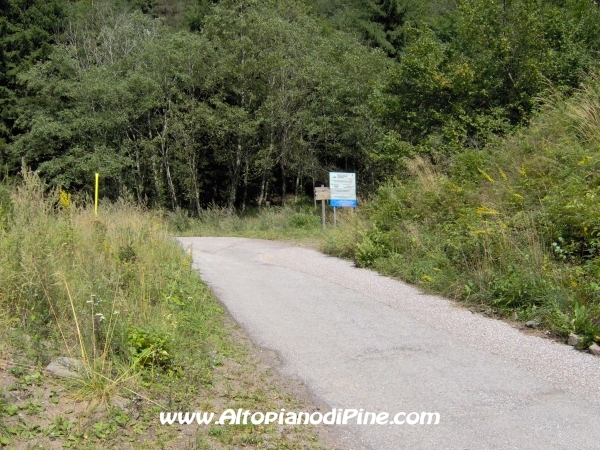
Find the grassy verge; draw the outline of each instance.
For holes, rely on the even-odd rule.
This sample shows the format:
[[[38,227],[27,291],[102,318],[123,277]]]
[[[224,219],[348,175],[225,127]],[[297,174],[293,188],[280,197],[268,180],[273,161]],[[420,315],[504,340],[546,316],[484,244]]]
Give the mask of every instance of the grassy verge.
[[[411,176],[381,187],[373,200],[363,207],[354,225],[343,233],[326,237],[324,248],[328,253],[354,259],[358,264],[418,284],[425,290],[446,295],[473,305],[490,314],[530,321],[564,338],[571,332],[582,336],[579,346],[584,348],[600,340],[600,211],[598,204],[600,197],[600,83],[593,78],[580,93],[568,101],[553,100],[533,124],[510,138],[495,143],[484,151],[468,151],[451,159],[446,166],[420,158],[405,162]]]
[[[11,448],[223,448],[245,447],[294,448],[318,448],[315,429],[277,426],[184,427],[158,425],[159,411],[212,410],[218,412],[228,408],[242,408],[262,411],[311,407],[281,391],[276,378],[254,361],[249,344],[232,337],[233,326],[221,306],[191,268],[190,259],[169,236],[166,222],[158,215],[124,202],[103,205],[97,219],[91,208],[79,204],[63,192],[49,192],[34,174],[25,173],[23,183],[17,187],[0,186],[0,367],[0,446]],[[43,369],[58,355],[77,359],[79,378],[55,378]]]
[[[304,199],[295,204],[290,201],[288,206],[282,207],[271,207],[249,210],[242,217],[236,214],[229,216],[226,208],[214,207],[203,210],[198,218],[190,219],[189,215],[182,211],[170,214],[168,218],[172,230],[176,233],[189,236],[231,236],[275,240],[293,241],[312,246],[318,246],[326,233],[330,232],[333,219],[329,210],[326,218],[327,228],[323,231],[320,204],[318,210]],[[344,217],[344,211],[340,214]]]

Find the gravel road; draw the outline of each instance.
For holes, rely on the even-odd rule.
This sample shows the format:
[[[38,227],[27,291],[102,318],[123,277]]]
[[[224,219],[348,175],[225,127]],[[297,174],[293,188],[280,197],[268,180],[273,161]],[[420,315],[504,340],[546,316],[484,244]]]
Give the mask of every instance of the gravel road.
[[[600,359],[551,340],[526,334],[503,322],[475,314],[443,298],[423,294],[413,287],[364,269],[357,269],[349,262],[326,256],[316,251],[286,243],[238,238],[179,237],[182,247],[192,249],[194,263],[201,276],[257,345],[276,351],[282,363],[278,369],[283,375],[301,379],[317,399],[333,408],[358,409],[375,412],[439,412],[439,425],[337,425],[343,447],[350,449],[563,449],[586,450],[600,449]]]

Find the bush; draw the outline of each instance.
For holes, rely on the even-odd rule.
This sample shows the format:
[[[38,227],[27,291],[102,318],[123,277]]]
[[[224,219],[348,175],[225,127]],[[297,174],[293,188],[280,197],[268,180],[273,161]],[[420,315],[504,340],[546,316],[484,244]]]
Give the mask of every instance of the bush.
[[[12,216],[13,210],[13,206],[12,201],[10,197],[10,191],[9,187],[4,185],[0,184],[0,230],[7,230],[10,224]]]
[[[380,187],[372,200],[360,208],[360,216],[346,236],[328,240],[325,246],[326,252],[353,258],[359,266],[373,267],[382,272],[421,284],[425,289],[485,305],[487,310],[505,315],[517,312],[522,319],[536,318],[562,337],[576,331],[584,337],[585,345],[599,340],[600,290],[600,189],[600,82],[593,77],[579,94],[568,100],[556,96],[529,128],[518,131],[514,136],[494,143],[483,151],[470,150],[454,156],[447,171],[421,156],[405,162],[411,176],[403,183],[387,184]]]
[[[318,227],[320,224],[320,217],[311,214],[300,212],[291,214],[288,221],[289,226],[294,227],[292,228],[307,229]]]
[[[191,226],[192,222],[188,211],[178,207],[173,212],[169,212],[167,216],[169,227],[172,230],[179,233],[187,231]]]
[[[132,358],[142,367],[151,367],[166,370],[171,368],[173,363],[171,353],[169,349],[168,338],[163,334],[154,330],[149,330],[139,327],[131,327],[127,333],[127,341]]]

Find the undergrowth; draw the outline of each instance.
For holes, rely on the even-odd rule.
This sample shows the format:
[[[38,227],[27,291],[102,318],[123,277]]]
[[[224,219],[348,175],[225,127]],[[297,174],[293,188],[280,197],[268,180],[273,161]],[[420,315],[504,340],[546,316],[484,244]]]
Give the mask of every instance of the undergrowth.
[[[245,384],[248,396],[258,399],[249,406],[256,409],[287,408],[293,402],[274,403],[273,398],[283,398],[281,393],[268,391],[268,380],[260,379],[247,359],[248,349],[232,338],[225,311],[199,278],[191,263],[191,255],[184,252],[170,234],[168,222],[160,212],[148,211],[124,200],[101,204],[96,218],[93,207],[63,191],[50,189],[32,172],[24,169],[22,181],[14,186],[0,185],[0,357],[9,385],[0,385],[0,445],[39,445],[46,448],[57,439],[64,448],[163,448],[180,434],[181,428],[161,427],[158,423],[158,412],[221,408],[239,404],[237,397],[223,392],[222,384]],[[195,436],[187,432],[188,443],[203,442],[214,448],[250,437],[258,446],[265,442],[296,448],[315,439],[310,430],[282,434],[278,427],[267,427],[262,430],[231,427],[215,437],[206,430]],[[51,378],[43,368],[58,356],[74,358],[78,378],[59,379]],[[222,367],[236,366],[236,373]]]
[[[168,218],[173,232],[190,236],[233,236],[264,239],[272,239],[302,241],[309,244],[321,242],[323,233],[320,204],[317,209],[304,198],[295,203],[290,201],[287,206],[279,207],[275,206],[246,210],[244,214],[235,214],[229,215],[226,208],[213,205],[201,211],[199,216],[192,219],[185,212],[180,210],[170,214]],[[328,229],[332,226],[333,216],[328,206],[326,219]]]
[[[535,321],[561,337],[575,332],[583,337],[583,348],[600,339],[600,121],[600,80],[593,77],[582,90],[571,99],[551,99],[531,126],[482,150],[469,150],[457,155],[445,165],[421,158],[405,161],[410,175],[381,186],[374,198],[361,208],[359,216],[351,227],[339,233],[327,235],[323,247],[327,253],[354,259],[359,266],[373,268],[383,273],[421,285],[425,290],[450,296],[480,307],[491,314]]]

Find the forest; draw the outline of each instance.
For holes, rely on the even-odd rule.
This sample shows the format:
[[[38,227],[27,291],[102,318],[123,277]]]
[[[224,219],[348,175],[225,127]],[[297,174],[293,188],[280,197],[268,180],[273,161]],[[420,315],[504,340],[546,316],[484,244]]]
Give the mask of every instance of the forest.
[[[313,187],[327,181],[328,170],[356,171],[361,197],[373,194],[384,181],[408,179],[407,158],[426,158],[443,171],[464,151],[486,152],[486,146],[525,127],[550,95],[571,96],[596,69],[600,44],[600,11],[592,0],[167,0],[6,0],[0,6],[0,164],[4,178],[13,179],[26,166],[36,171],[50,185],[84,196],[92,193],[94,172],[101,174],[103,196],[113,199],[126,196],[141,205],[198,213],[211,205],[226,207],[230,214],[265,205],[280,205],[312,194]]]

